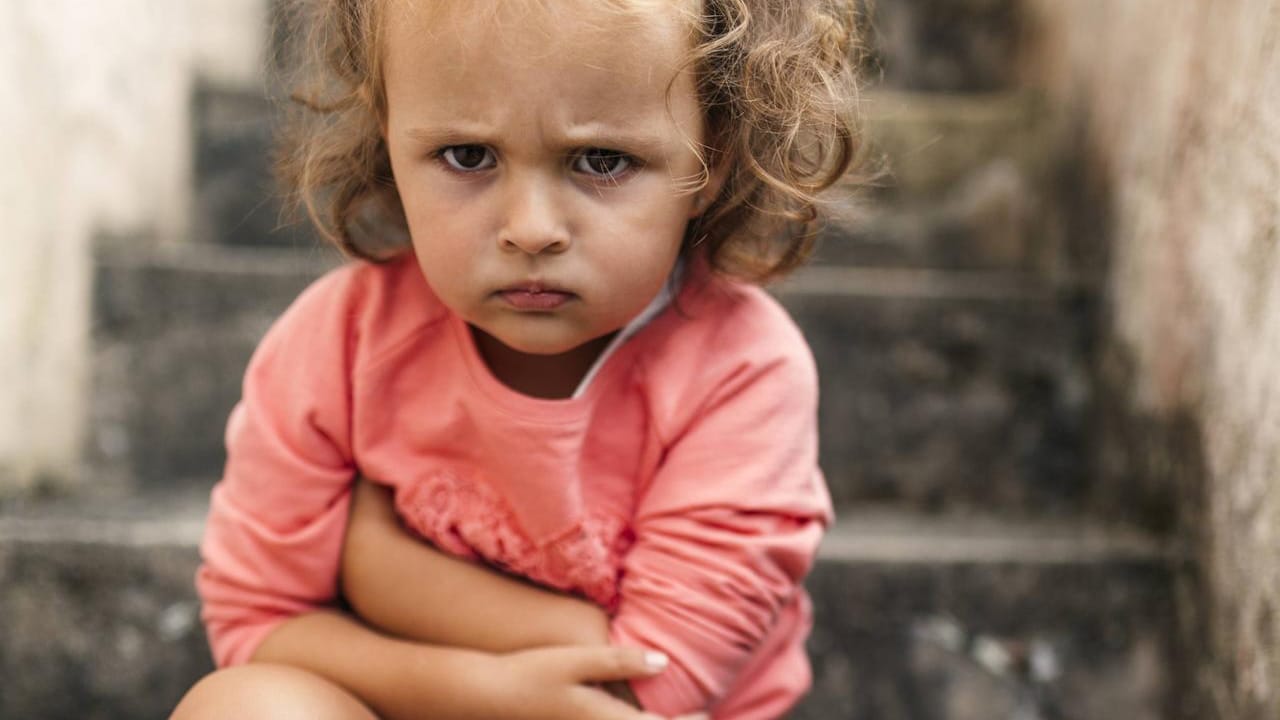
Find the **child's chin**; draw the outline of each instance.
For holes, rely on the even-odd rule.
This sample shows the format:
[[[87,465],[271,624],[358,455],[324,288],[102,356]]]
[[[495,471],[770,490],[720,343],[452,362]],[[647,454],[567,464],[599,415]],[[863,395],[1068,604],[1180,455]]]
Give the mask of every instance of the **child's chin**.
[[[555,355],[571,350],[574,346],[564,338],[558,337],[559,333],[543,333],[526,331],[522,332],[497,332],[485,330],[488,334],[510,350],[526,354],[537,355]]]
[[[582,345],[585,341],[576,343],[552,338],[521,338],[510,341],[500,338],[498,339],[512,349],[525,354],[549,356],[567,353]]]
[[[562,355],[579,349],[600,338],[584,337],[574,334],[529,332],[500,335],[494,335],[497,339],[509,348],[524,354],[546,356]]]

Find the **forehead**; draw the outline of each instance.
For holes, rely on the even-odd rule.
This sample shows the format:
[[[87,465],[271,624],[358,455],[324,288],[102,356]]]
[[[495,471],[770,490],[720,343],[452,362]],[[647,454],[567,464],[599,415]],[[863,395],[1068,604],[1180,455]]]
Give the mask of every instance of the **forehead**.
[[[596,21],[603,27],[623,28],[629,25],[633,27],[665,18],[678,20],[690,29],[702,8],[702,0],[382,0],[381,6],[384,17],[450,22],[455,26],[468,23],[487,25],[513,20],[517,23],[549,23],[551,28],[568,17]]]
[[[571,51],[578,55],[609,48],[648,51],[685,51],[692,40],[700,0],[385,0],[383,19],[385,44],[396,44],[412,33],[420,40],[453,38],[494,53],[513,50],[514,44],[542,46],[548,50]],[[504,41],[501,47],[491,43],[495,40]]]
[[[667,109],[668,89],[692,88],[690,79],[676,76],[692,43],[692,18],[689,0],[387,0],[382,36],[387,97],[393,117],[398,106],[421,109],[425,104],[458,115],[490,115],[495,108],[545,107],[547,98],[562,99],[565,113],[605,114],[638,107]]]

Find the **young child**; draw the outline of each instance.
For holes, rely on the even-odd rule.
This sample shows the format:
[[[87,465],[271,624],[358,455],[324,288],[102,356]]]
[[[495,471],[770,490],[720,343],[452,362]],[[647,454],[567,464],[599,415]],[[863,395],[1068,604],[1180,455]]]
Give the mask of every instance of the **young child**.
[[[198,579],[210,641],[220,668],[183,698],[175,718],[636,718],[704,713],[732,719],[779,718],[804,694],[811,679],[803,645],[812,616],[802,584],[831,513],[817,464],[815,369],[803,337],[781,308],[753,283],[783,275],[808,255],[818,193],[842,177],[857,147],[851,122],[853,9],[838,0],[318,0],[310,43],[326,75],[302,98],[312,119],[286,148],[284,174],[323,231],[359,260],[320,279],[276,322],[253,358],[227,432],[228,464],[213,495]]]

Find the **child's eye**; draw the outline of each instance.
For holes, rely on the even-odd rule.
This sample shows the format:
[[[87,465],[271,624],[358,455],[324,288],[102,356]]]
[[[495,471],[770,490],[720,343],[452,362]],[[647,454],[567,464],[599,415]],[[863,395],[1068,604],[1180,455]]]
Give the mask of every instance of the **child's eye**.
[[[444,148],[439,152],[439,156],[453,169],[462,172],[475,172],[493,167],[497,163],[490,149],[482,145],[457,145]]]
[[[574,170],[596,178],[609,179],[615,178],[623,174],[632,167],[633,162],[632,158],[621,152],[600,148],[590,148],[578,155],[573,164]]]

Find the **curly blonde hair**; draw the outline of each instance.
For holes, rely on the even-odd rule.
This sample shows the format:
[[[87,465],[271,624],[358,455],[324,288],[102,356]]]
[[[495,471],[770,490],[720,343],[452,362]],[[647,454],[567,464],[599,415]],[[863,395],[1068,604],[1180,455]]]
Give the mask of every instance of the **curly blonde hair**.
[[[862,155],[861,137],[856,124],[857,68],[864,52],[859,33],[861,22],[853,0],[695,0],[694,44],[684,66],[692,68],[707,125],[707,142],[699,151],[706,166],[725,168],[725,181],[717,196],[687,230],[682,253],[703,253],[713,271],[761,284],[782,276],[809,259],[817,232],[822,193],[843,178]],[[287,193],[286,210],[309,217],[322,235],[349,255],[376,262],[392,258],[409,247],[407,227],[381,129],[386,112],[380,44],[385,0],[285,0],[279,28],[291,41],[280,64],[290,68],[293,104],[277,142],[276,171]]]

